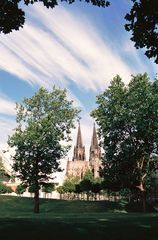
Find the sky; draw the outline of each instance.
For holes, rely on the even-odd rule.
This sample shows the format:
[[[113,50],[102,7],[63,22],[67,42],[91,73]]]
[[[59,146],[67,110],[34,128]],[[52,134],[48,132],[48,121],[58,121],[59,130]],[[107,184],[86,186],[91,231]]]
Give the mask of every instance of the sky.
[[[63,2],[53,9],[48,9],[39,3],[33,5],[22,7],[26,12],[26,21],[24,27],[7,35],[0,34],[0,150],[6,150],[8,135],[11,135],[16,125],[15,116],[16,116],[15,103],[22,101],[24,97],[31,97],[41,86],[46,87],[49,91],[55,85],[62,88],[66,88],[68,93],[68,98],[73,100],[75,106],[82,110],[81,114],[81,126],[83,142],[86,148],[87,160],[92,133],[94,119],[90,118],[89,114],[96,106],[96,96],[106,89],[113,77],[119,74],[127,85],[132,75],[147,72],[152,81],[158,72],[158,67],[151,58],[150,60],[145,56],[143,50],[136,50],[133,42],[130,41],[131,33],[126,32],[124,28],[125,21],[124,16],[130,9],[130,1],[124,0],[112,0],[109,8],[99,8],[83,2],[77,2],[70,5]],[[73,145],[75,144],[76,140],[77,129],[72,131]],[[72,157],[72,148],[68,155],[71,160]],[[9,154],[5,156],[9,159]]]

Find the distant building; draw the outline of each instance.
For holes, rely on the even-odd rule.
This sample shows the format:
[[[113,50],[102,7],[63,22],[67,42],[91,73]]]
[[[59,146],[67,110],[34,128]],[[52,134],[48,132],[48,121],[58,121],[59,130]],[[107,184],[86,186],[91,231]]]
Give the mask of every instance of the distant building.
[[[82,139],[80,123],[79,122],[77,137],[76,146],[74,147],[74,151],[72,161],[68,160],[67,165],[66,172],[66,176],[70,176],[71,175],[79,177],[81,179],[82,179],[86,171],[86,170],[90,169],[92,171],[94,178],[99,177],[99,172],[101,164],[101,150],[99,146],[96,131],[95,124],[94,124],[92,137],[91,144],[89,152],[89,160],[86,160],[85,147],[83,144]]]

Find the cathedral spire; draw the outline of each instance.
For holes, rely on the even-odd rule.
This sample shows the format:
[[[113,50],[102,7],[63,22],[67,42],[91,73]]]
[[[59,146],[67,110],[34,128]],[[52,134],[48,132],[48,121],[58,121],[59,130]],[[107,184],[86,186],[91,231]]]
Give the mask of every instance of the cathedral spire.
[[[96,131],[95,124],[95,122],[93,128],[93,133],[91,143],[91,148],[94,149],[98,149],[98,143]]]
[[[94,178],[99,177],[100,164],[101,154],[101,150],[99,145],[98,142],[96,131],[95,125],[94,123],[93,129],[93,133],[91,143],[90,149],[89,162],[90,167],[92,171]]]
[[[78,131],[77,138],[76,147],[78,148],[82,148],[83,146],[81,132],[80,123],[79,121]]]
[[[80,124],[80,121],[79,123],[77,136],[76,147],[75,145],[74,150],[73,161],[78,160],[86,160],[85,153],[85,147],[83,146],[82,139]]]
[[[101,155],[101,151],[100,146],[99,147],[96,131],[95,124],[94,122],[93,130],[92,141],[91,139],[90,153],[89,160],[92,161],[92,159],[96,158],[96,157],[100,159]]]

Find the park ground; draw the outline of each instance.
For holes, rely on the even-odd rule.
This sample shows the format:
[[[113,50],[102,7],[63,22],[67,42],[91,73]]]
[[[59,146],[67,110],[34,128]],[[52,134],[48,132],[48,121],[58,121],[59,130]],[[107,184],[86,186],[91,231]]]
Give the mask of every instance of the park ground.
[[[58,240],[62,239],[77,240],[126,240],[158,240],[158,213],[152,212],[148,213],[134,212],[128,212],[118,203],[103,201],[96,202],[59,200],[45,199],[40,199],[40,213],[35,215],[32,211],[33,207],[33,199],[29,198],[5,196],[0,196],[0,239],[3,240],[45,240],[50,239]]]

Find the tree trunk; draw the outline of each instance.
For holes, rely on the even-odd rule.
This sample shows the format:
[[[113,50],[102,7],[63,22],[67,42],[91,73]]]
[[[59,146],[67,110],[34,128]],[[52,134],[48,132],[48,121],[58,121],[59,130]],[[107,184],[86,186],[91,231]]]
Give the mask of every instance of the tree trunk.
[[[87,191],[87,201],[89,201],[89,191]]]
[[[39,213],[39,186],[37,185],[35,190],[35,194],[34,199],[35,200],[34,203],[34,213]]]
[[[142,198],[143,208],[143,212],[146,212],[146,195],[145,191],[143,191],[141,192]]]
[[[146,193],[143,185],[143,181],[141,181],[139,186],[136,187],[141,191],[142,200],[143,208],[143,212],[146,212]]]

